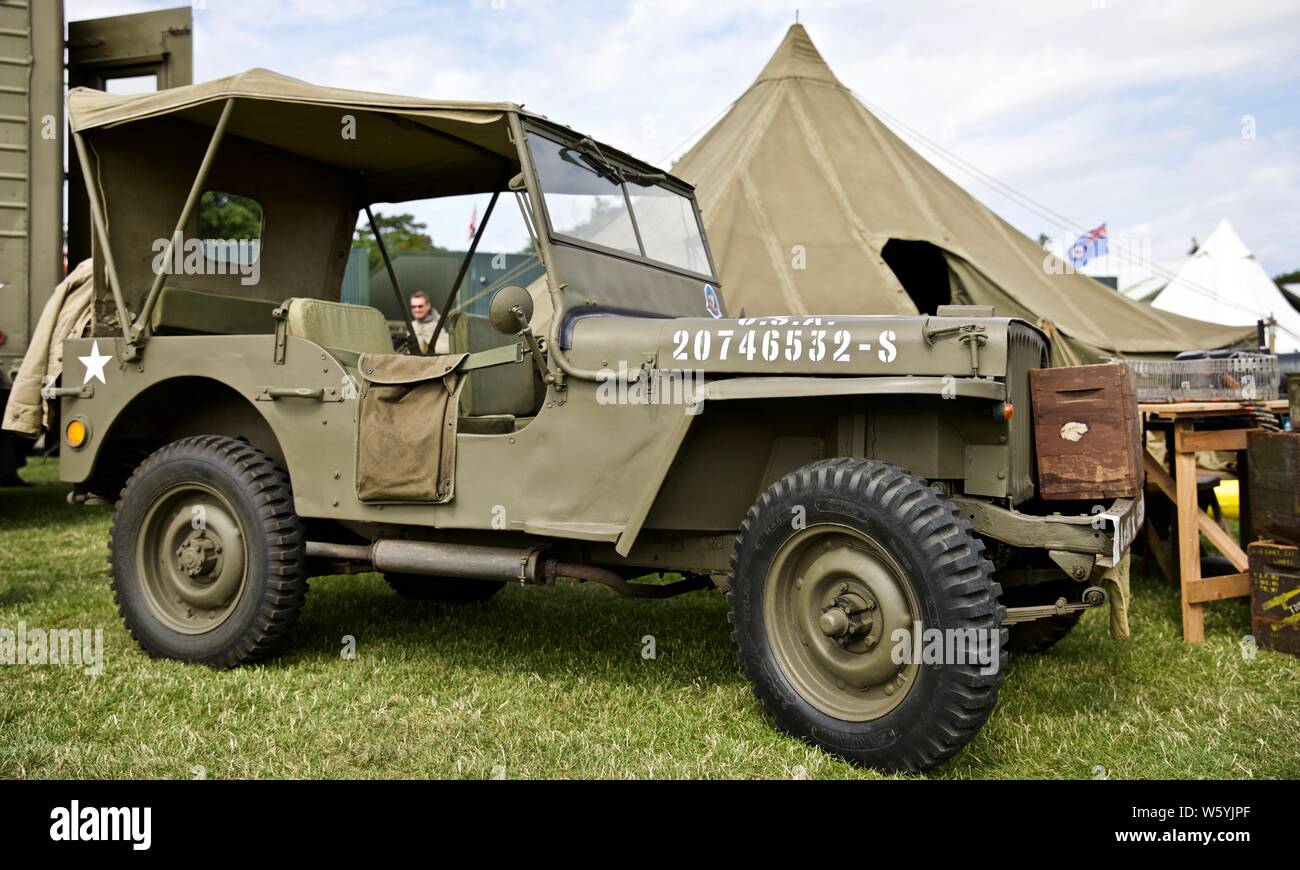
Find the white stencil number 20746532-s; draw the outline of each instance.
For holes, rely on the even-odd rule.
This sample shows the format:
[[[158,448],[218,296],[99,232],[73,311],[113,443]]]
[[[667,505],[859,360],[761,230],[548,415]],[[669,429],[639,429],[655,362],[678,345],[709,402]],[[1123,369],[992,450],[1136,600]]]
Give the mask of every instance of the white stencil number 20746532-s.
[[[727,329],[691,331],[683,329],[673,333],[673,361],[722,362],[737,360],[775,362],[798,362],[804,359],[816,363],[826,360],[835,363],[850,363],[854,352],[869,352],[874,348],[871,342],[854,343],[852,333],[846,329],[791,329],[743,330]],[[891,329],[880,333],[876,349],[879,361],[888,364],[897,359],[896,334]]]

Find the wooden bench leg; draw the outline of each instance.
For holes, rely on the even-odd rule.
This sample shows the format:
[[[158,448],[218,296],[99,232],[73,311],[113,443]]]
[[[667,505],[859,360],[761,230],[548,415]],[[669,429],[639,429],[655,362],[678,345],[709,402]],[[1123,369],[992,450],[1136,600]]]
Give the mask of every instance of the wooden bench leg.
[[[1176,452],[1174,462],[1175,480],[1177,497],[1178,563],[1181,588],[1181,604],[1184,640],[1191,645],[1204,642],[1203,603],[1191,602],[1190,590],[1200,579],[1200,537],[1197,518],[1198,513],[1196,459],[1196,452]],[[1190,423],[1179,421],[1174,427],[1190,432],[1192,428]]]

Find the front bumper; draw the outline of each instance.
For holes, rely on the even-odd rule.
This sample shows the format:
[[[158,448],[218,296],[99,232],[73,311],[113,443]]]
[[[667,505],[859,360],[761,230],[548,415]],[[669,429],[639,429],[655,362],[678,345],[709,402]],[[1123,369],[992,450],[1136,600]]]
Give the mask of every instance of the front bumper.
[[[1103,568],[1112,568],[1120,562],[1135,540],[1145,518],[1144,498],[1140,495],[1135,498],[1116,499],[1108,506],[1092,514],[1041,516],[1021,513],[974,498],[959,495],[953,499],[964,517],[970,520],[975,532],[1016,547],[1095,556],[1095,564]]]

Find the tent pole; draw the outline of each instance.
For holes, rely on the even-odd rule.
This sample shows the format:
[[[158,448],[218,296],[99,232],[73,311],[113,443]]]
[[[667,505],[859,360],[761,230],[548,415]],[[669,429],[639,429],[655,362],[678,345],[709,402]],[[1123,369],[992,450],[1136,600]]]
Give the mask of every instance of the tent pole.
[[[226,131],[235,103],[234,97],[227,99],[186,201],[162,258],[163,268],[157,271],[153,283],[141,309],[140,315],[132,328],[131,337],[133,342],[143,342],[148,336],[151,314],[168,273],[167,267],[173,259],[177,238],[182,236],[184,229],[200,198]]]
[[[131,336],[132,320],[125,301],[108,236],[105,217],[97,183],[98,173],[91,165],[87,146],[81,133],[73,133],[78,157],[82,166],[92,217],[92,223],[101,248],[102,248],[110,286],[120,326],[127,343],[127,359],[135,359],[136,351]]]

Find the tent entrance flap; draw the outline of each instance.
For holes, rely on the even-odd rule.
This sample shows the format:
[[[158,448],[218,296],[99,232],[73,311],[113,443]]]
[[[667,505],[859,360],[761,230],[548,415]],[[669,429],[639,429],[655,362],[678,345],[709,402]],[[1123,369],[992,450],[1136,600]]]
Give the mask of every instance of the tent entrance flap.
[[[882,251],[883,258],[921,314],[934,316],[939,306],[953,303],[947,262],[943,251],[927,241],[913,241],[894,238],[887,242]]]

